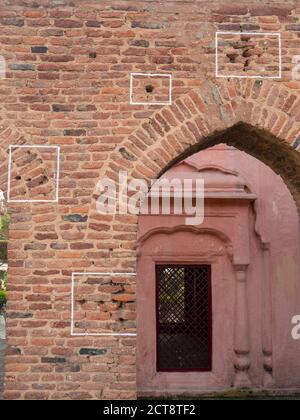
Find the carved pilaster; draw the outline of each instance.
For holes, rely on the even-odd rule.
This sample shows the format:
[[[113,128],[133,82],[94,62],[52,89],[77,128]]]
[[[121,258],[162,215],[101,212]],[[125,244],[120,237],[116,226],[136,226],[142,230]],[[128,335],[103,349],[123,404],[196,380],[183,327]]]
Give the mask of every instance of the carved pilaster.
[[[263,260],[264,268],[263,287],[262,318],[262,340],[263,362],[264,371],[263,382],[264,387],[268,388],[272,386],[274,382],[273,377],[273,367],[272,334],[272,307],[271,284],[270,254],[270,246],[266,242],[263,246]]]
[[[251,387],[251,383],[248,372],[250,367],[250,356],[249,333],[248,301],[247,300],[247,277],[246,273],[247,269],[247,265],[235,265],[236,277],[235,318],[234,350],[235,352],[235,375],[234,386],[238,388],[246,388]]]

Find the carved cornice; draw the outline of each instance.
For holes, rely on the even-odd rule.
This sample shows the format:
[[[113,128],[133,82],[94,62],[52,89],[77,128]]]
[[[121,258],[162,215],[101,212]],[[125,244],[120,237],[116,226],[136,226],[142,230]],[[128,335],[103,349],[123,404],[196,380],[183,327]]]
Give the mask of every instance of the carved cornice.
[[[231,240],[225,233],[213,228],[204,228],[193,226],[184,225],[180,225],[171,228],[165,227],[160,227],[152,229],[138,239],[137,248],[137,256],[140,256],[140,249],[143,244],[150,238],[156,235],[160,234],[171,235],[180,232],[189,232],[200,235],[203,234],[207,234],[212,235],[216,237],[221,240],[224,244],[226,253],[232,262],[233,258],[233,245]]]

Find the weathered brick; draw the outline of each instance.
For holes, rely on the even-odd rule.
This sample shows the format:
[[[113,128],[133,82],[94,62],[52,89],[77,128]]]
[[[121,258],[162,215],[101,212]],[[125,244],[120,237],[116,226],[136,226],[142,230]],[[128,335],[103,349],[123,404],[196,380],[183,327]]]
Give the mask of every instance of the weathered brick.
[[[95,356],[99,356],[103,355],[107,353],[107,349],[95,349],[83,348],[79,350],[80,355]]]
[[[74,105],[67,104],[69,105],[63,104],[53,104],[52,107],[53,112],[70,112],[74,111],[75,108]]]
[[[36,47],[31,47],[31,52],[33,53],[40,54],[44,54],[48,52],[48,47],[46,46],[34,46]]]
[[[131,25],[133,29],[134,28],[151,29],[166,29],[167,25],[166,23],[158,22],[151,22],[133,21]]]
[[[72,215],[63,216],[63,218],[65,221],[69,221],[73,223],[82,223],[87,221],[88,220],[88,216],[86,216],[78,214],[70,214]]]
[[[55,26],[61,28],[79,28],[83,26],[83,22],[75,20],[69,19],[58,19],[60,20],[55,20]]]
[[[272,15],[279,16],[287,16],[291,14],[292,8],[292,7],[283,3],[283,5],[277,5],[271,4],[251,6],[249,7],[249,11],[250,15],[257,16],[274,16]]]
[[[61,357],[42,357],[41,360],[42,363],[51,363],[55,364],[66,363],[66,359]]]
[[[38,240],[53,240],[58,239],[58,235],[55,233],[39,233],[35,235],[35,238]]]
[[[289,24],[285,26],[285,29],[288,31],[298,31],[296,32],[300,31],[300,24]]]
[[[11,70],[20,71],[34,71],[35,69],[35,65],[31,64],[23,63],[21,64],[10,64],[9,67]]]
[[[73,243],[70,245],[71,249],[90,249],[94,247],[93,244],[87,243],[81,242],[83,243]]]
[[[247,5],[237,4],[227,3],[229,4],[223,4],[219,5],[215,8],[212,9],[212,12],[215,13],[222,15],[245,15],[248,13],[248,9]]]
[[[49,394],[47,393],[45,393],[33,391],[31,392],[26,392],[24,395],[24,399],[27,400],[48,400],[49,398]]]
[[[0,19],[0,23],[3,25],[14,26],[19,27],[23,27],[25,23],[26,22],[22,19],[18,19],[18,18],[13,17],[11,18],[2,18]]]
[[[77,137],[81,136],[85,136],[86,134],[86,130],[80,129],[74,130],[76,129],[71,130],[73,129],[68,129],[64,130],[64,135],[67,136]]]
[[[103,23],[102,21],[91,20],[89,20],[85,23],[87,27],[99,28],[100,27],[104,24]]]
[[[148,48],[150,44],[149,41],[141,39],[134,39],[136,40],[131,40],[129,41],[129,45],[133,46],[138,47]]]
[[[30,244],[26,244],[24,247],[24,249],[25,251],[30,250],[45,250],[47,246],[47,244],[36,243],[32,243]]]
[[[8,317],[14,319],[14,318],[18,319],[31,318],[33,317],[33,314],[29,312],[16,312],[10,311],[8,315]]]

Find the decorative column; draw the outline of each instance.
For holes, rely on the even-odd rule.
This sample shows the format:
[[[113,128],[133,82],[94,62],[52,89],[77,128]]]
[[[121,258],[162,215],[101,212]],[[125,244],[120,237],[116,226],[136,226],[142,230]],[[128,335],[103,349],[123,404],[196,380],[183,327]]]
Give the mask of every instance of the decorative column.
[[[251,387],[251,382],[248,373],[250,366],[249,322],[248,310],[247,287],[247,278],[246,273],[248,265],[235,265],[236,277],[235,318],[234,348],[236,358],[234,368],[235,366],[235,375],[234,386],[237,388],[247,388]]]
[[[270,243],[262,243],[263,253],[263,270],[264,268],[263,277],[263,284],[262,319],[262,341],[263,361],[264,373],[263,380],[263,384],[265,388],[269,388],[274,384],[273,375],[273,362],[272,339],[272,307],[271,284],[270,250]]]

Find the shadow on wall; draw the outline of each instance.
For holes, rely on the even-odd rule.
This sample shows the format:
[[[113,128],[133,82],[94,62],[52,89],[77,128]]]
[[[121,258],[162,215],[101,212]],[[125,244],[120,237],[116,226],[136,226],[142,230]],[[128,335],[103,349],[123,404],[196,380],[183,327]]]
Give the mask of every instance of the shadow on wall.
[[[5,320],[3,315],[0,315],[0,400],[4,399],[3,398],[2,395],[3,391],[4,377],[4,364],[5,344]]]

